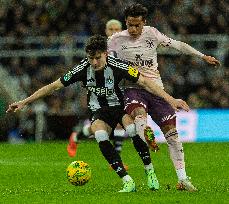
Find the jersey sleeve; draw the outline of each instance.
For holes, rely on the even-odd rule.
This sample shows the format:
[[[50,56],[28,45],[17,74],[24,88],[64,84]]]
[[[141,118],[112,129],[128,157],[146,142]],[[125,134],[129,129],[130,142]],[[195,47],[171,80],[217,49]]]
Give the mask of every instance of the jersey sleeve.
[[[107,47],[108,45],[107,49],[108,53],[113,56],[116,57],[117,57],[117,44],[115,35],[113,35],[109,37],[107,43]]]
[[[117,77],[118,83],[123,79],[126,79],[136,83],[138,81],[140,74],[138,70],[130,66],[129,66],[128,62],[125,61],[110,55],[108,55],[108,65],[112,67],[113,67],[115,73]]]
[[[80,81],[84,82],[85,79],[86,81],[86,71],[87,73],[86,67],[89,66],[89,63],[87,59],[85,59],[81,61],[79,65],[77,65],[70,70],[61,77],[60,80],[61,82],[65,87],[78,81]]]
[[[165,47],[167,46],[171,46],[171,41],[172,39],[168,37],[164,34],[159,31],[155,28],[153,28],[153,31],[158,41],[158,44],[161,45]]]

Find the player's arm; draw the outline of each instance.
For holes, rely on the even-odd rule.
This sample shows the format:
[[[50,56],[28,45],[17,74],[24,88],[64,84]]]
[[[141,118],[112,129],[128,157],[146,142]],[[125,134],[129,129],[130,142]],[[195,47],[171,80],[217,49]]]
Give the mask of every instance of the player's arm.
[[[157,30],[156,28],[152,28],[152,31],[158,40],[159,44],[159,45],[172,47],[182,52],[183,53],[187,53],[185,54],[197,56],[201,58],[208,63],[213,65],[215,66],[220,65],[220,62],[216,59],[214,57],[205,55],[197,50],[186,43],[172,39],[168,37],[162,33]]]
[[[179,109],[182,109],[186,111],[189,111],[190,109],[186,102],[180,99],[176,99],[171,96],[167,93],[159,86],[153,81],[148,79],[149,78],[143,77],[140,73],[137,83],[140,85],[145,89],[151,93],[158,96],[162,98],[170,104],[175,111],[179,111]]]
[[[186,111],[189,111],[189,107],[186,103],[186,102],[180,99],[175,99],[167,93],[158,85],[153,81],[146,77],[142,76],[138,70],[130,66],[129,66],[127,71],[122,70],[122,72],[119,72],[122,74],[121,77],[131,81],[140,85],[146,90],[153,94],[158,96],[162,98],[170,104],[175,111],[179,111],[179,109],[182,109]],[[120,63],[119,64],[120,66]]]
[[[41,98],[52,93],[56,90],[60,89],[61,88],[65,86],[61,83],[60,79],[57,80],[39,89],[30,96],[21,101],[10,104],[6,112],[15,112],[22,109],[23,108],[27,105],[35,101],[40,98]]]
[[[214,57],[205,55],[200,52],[186,43],[179,41],[175,41],[177,40],[169,39],[171,40],[170,45],[172,47],[182,52],[187,54],[196,56],[200,57],[205,61],[210,64],[214,65],[215,66],[220,65],[220,62]]]

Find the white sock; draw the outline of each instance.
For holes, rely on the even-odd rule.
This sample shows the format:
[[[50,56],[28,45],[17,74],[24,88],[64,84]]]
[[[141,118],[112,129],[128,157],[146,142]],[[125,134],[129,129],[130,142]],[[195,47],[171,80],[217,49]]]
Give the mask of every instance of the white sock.
[[[132,180],[132,179],[129,175],[125,175],[127,176],[122,177],[123,182],[126,182]]]
[[[186,172],[184,168],[180,168],[182,169],[176,169],[176,173],[177,173],[178,180],[183,180],[187,178]]]
[[[152,169],[154,172],[154,168],[152,163],[148,164],[150,165],[144,165],[145,170],[148,171]]]
[[[115,129],[114,132],[114,136],[123,137],[125,136],[125,130],[123,129]]]
[[[165,136],[169,148],[170,156],[172,160],[177,174],[178,180],[181,180],[186,179],[187,175],[186,174],[185,168],[184,153],[182,144],[179,139],[178,134],[176,129],[175,128],[170,130],[165,134]]]

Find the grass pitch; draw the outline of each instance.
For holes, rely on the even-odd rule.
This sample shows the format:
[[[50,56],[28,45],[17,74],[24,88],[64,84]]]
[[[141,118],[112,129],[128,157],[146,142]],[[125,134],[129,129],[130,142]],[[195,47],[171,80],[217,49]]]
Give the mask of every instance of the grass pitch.
[[[184,144],[187,171],[188,175],[192,177],[192,182],[200,191],[193,193],[176,191],[175,186],[177,181],[175,172],[168,154],[167,147],[165,144],[160,144],[160,152],[156,153],[151,153],[156,171],[160,184],[160,189],[155,192],[148,190],[146,183],[146,179],[141,161],[134,149],[131,142],[128,139],[124,144],[122,155],[123,160],[129,167],[129,173],[135,181],[137,192],[131,193],[117,193],[122,187],[121,179],[112,171],[108,169],[108,165],[101,154],[95,141],[82,141],[78,149],[77,156],[73,158],[68,157],[66,150],[66,143],[62,142],[56,143],[28,144],[20,145],[0,144],[0,203],[18,204],[33,203],[41,204],[45,203],[49,204],[54,203],[92,203],[105,204],[134,203],[140,204],[159,203],[182,203],[196,203],[200,204],[205,203],[229,203],[229,167],[228,163],[229,153],[228,149],[229,143],[196,143]],[[92,169],[92,179],[84,186],[74,186],[68,183],[66,176],[66,168],[73,160],[82,160],[88,163]]]

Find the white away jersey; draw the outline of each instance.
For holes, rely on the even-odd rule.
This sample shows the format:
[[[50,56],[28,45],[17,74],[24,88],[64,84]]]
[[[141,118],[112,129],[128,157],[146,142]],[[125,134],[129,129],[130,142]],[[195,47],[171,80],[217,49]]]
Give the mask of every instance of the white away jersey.
[[[138,67],[139,72],[144,76],[150,78],[156,82],[156,83],[163,88],[163,84],[158,70],[157,56],[157,52],[156,50],[159,45],[167,46],[171,46],[171,41],[172,39],[163,34],[153,27],[148,26],[144,26],[141,36],[137,39],[133,39],[129,34],[127,30],[117,33],[111,36],[108,41],[108,52],[113,55],[123,60],[128,61],[129,65],[130,65],[136,68]]]

